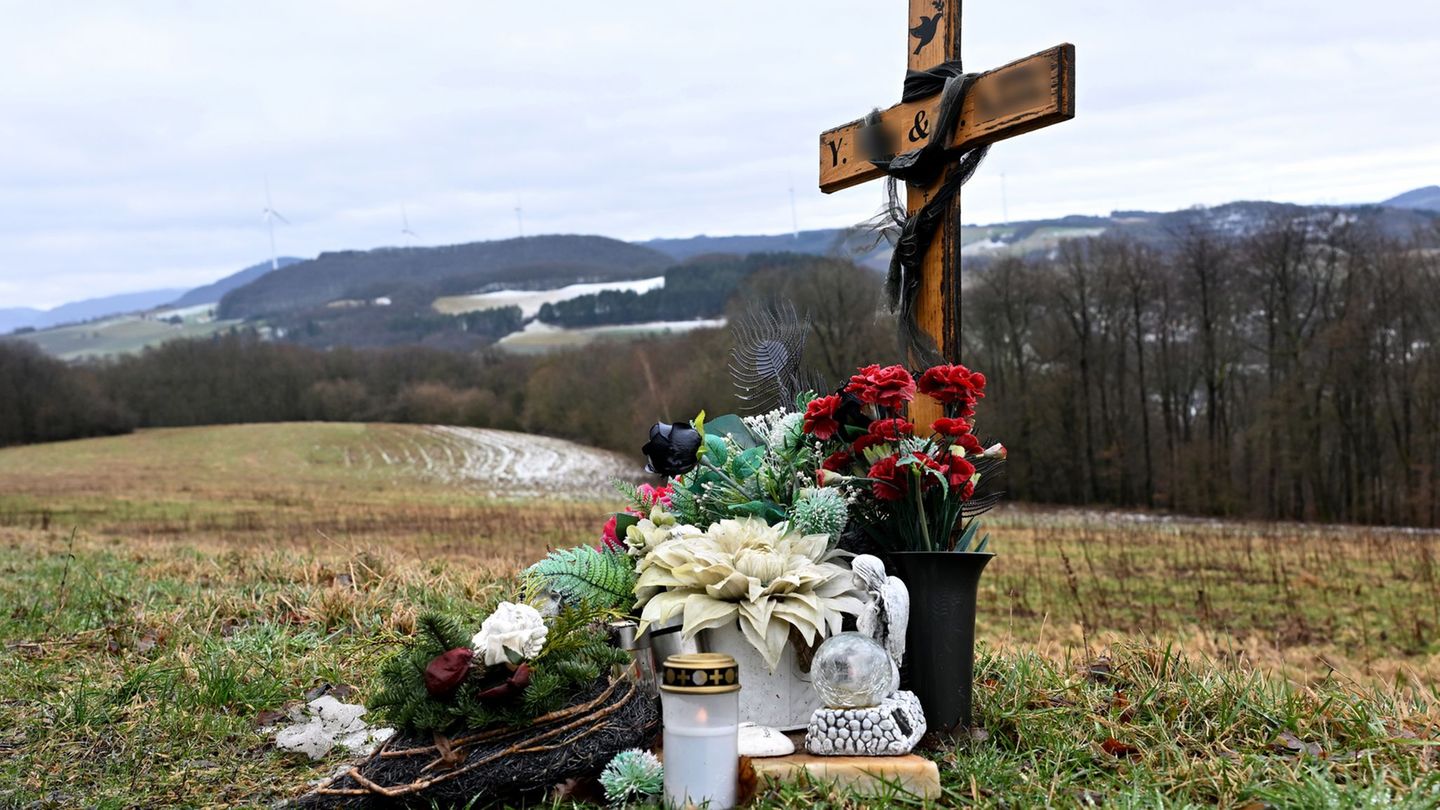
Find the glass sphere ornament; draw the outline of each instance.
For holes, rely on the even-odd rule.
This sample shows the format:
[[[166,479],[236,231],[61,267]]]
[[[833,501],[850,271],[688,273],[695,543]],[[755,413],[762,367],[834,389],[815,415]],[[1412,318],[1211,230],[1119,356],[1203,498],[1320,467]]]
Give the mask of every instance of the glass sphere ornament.
[[[813,684],[826,707],[834,709],[859,708],[877,706],[899,687],[899,669],[884,647],[869,637],[856,632],[844,632],[831,637],[820,645],[812,659],[811,670]]]

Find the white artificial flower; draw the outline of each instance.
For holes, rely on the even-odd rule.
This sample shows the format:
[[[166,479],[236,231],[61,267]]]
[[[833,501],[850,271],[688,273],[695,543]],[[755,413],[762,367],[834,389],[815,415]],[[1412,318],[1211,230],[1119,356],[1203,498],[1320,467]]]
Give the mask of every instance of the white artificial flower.
[[[773,672],[793,629],[798,631],[807,645],[841,631],[844,615],[856,615],[863,608],[850,570],[833,562],[827,534],[803,535],[791,531],[787,523],[771,527],[757,518],[725,519],[710,526],[706,533],[674,538],[653,548],[641,563],[636,589],[642,631],[652,624],[662,625],[678,615],[682,621],[682,636],[692,638],[701,630],[737,621],[748,642],[763,656]]]
[[[629,554],[633,557],[642,559],[657,546],[678,536],[689,536],[699,532],[692,526],[679,524],[674,516],[658,504],[651,508],[650,516],[639,521],[627,529],[624,540]]]
[[[486,667],[511,662],[511,652],[523,660],[534,658],[542,651],[548,632],[541,613],[531,605],[502,602],[492,614],[483,621],[480,629],[472,639],[472,646],[475,652],[482,656]]]

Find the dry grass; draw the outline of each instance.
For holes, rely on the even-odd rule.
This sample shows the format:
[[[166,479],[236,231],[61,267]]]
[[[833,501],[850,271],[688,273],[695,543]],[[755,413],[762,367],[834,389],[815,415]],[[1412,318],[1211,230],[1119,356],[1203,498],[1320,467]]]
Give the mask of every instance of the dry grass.
[[[255,804],[284,798],[328,769],[278,755],[255,730],[255,717],[321,683],[349,683],[365,694],[377,662],[428,607],[468,613],[503,577],[552,548],[593,538],[610,502],[500,500],[394,468],[345,465],[356,448],[417,441],[418,429],[400,426],[279,425],[148,432],[133,437],[0,450],[0,806],[97,806]],[[1011,509],[989,520],[997,557],[985,577],[980,633],[988,651],[977,701],[991,739],[967,742],[944,756],[950,803],[1078,802],[1091,791],[1118,804],[1229,803],[1258,798],[1310,803],[1341,787],[1414,798],[1433,785],[1440,597],[1433,533],[1243,524]],[[813,804],[819,794],[777,789],[766,797],[775,807]],[[1283,733],[1344,757],[1286,752]],[[1141,752],[1120,761],[1095,746],[1115,737]],[[1119,675],[1096,681],[1087,664],[1108,652]],[[1173,654],[1182,648],[1212,663],[1187,667]],[[1297,686],[1251,674],[1255,669],[1283,673]]]

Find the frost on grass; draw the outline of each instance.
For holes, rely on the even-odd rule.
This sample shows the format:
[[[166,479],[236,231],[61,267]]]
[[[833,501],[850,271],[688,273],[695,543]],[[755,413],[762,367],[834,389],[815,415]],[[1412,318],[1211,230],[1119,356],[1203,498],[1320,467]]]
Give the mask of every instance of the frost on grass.
[[[343,703],[328,694],[292,710],[289,716],[295,723],[280,730],[276,735],[276,747],[286,751],[305,754],[313,760],[320,760],[338,746],[351,755],[367,755],[396,733],[393,728],[371,728],[361,718],[367,711],[364,706]]]

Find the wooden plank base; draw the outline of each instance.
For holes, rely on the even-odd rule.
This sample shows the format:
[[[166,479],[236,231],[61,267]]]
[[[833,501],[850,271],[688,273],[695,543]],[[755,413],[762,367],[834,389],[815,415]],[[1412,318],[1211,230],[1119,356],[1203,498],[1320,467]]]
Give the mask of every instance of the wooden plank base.
[[[822,757],[798,752],[789,756],[751,759],[758,779],[772,778],[780,781],[836,784],[867,796],[885,795],[895,784],[920,798],[932,800],[940,798],[941,788],[938,767],[935,762],[913,754],[895,757]]]

